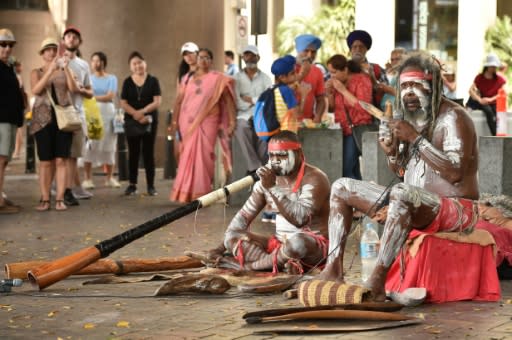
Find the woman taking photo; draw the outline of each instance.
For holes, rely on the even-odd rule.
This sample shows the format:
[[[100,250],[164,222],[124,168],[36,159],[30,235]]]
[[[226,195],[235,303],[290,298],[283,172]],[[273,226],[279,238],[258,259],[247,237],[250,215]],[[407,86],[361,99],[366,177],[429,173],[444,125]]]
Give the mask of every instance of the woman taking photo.
[[[372,100],[372,84],[371,80],[367,74],[363,72],[359,64],[353,60],[349,61],[342,55],[333,55],[327,62],[327,67],[330,73],[331,77],[326,83],[326,88],[330,111],[335,113],[335,122],[340,123],[343,135],[343,177],[347,177],[359,180],[362,180],[360,169],[359,158],[359,154],[350,125],[356,126],[361,125],[366,125],[372,123],[372,117],[360,105],[358,101],[361,100],[370,103]]]
[[[124,80],[121,95],[121,99],[120,104],[125,113],[125,134],[127,138],[129,157],[129,185],[125,191],[125,195],[132,195],[137,193],[137,188],[138,166],[140,153],[142,148],[143,159],[146,176],[147,194],[153,196],[157,194],[154,185],[155,170],[154,149],[158,120],[158,114],[157,110],[161,103],[161,92],[158,79],[147,73],[147,65],[142,55],[139,52],[135,51],[130,54],[128,61],[132,74]]]
[[[39,53],[42,57],[43,63],[42,67],[32,70],[31,75],[31,89],[35,99],[32,111],[32,120],[29,133],[33,134],[36,142],[37,152],[40,161],[39,168],[39,182],[41,194],[40,203],[36,209],[40,211],[46,211],[50,209],[50,188],[55,172],[56,188],[56,200],[55,209],[60,211],[68,209],[64,202],[64,193],[66,185],[66,159],[70,157],[72,138],[73,133],[59,130],[54,110],[48,97],[50,94],[55,103],[63,106],[72,105],[70,93],[77,92],[78,88],[71,71],[68,66],[69,60],[67,56],[57,57],[58,41],[48,37],[42,42]]]
[[[119,188],[120,184],[113,176],[113,170],[115,162],[115,154],[117,142],[117,134],[114,133],[112,126],[115,115],[115,107],[113,101],[117,91],[117,79],[114,75],[106,73],[105,69],[107,65],[107,56],[102,52],[96,52],[92,54],[90,63],[92,71],[91,80],[94,97],[100,110],[103,124],[103,138],[99,140],[93,140],[89,141],[90,147],[86,148],[83,156],[84,164],[84,180],[81,186],[85,189],[91,189],[95,187],[92,178],[92,167],[102,165],[106,176],[105,185],[114,188]]]
[[[496,100],[499,88],[500,90],[507,81],[501,75],[497,74],[497,69],[501,66],[501,62],[495,54],[489,54],[486,59],[482,72],[475,77],[474,82],[470,88],[469,92],[470,96],[467,103],[467,107],[476,110],[482,110],[485,114],[488,125],[492,136],[496,136]]]
[[[195,72],[184,77],[181,82],[179,96],[183,98],[179,107],[174,113],[169,130],[173,133],[177,131],[181,137],[180,152],[177,175],[170,196],[171,201],[189,202],[211,191],[214,173],[216,140],[219,135],[223,154],[224,168],[228,177],[231,172],[230,138],[234,130],[236,114],[232,79],[222,73],[211,70],[213,55],[209,49],[201,48],[198,54],[198,67]]]

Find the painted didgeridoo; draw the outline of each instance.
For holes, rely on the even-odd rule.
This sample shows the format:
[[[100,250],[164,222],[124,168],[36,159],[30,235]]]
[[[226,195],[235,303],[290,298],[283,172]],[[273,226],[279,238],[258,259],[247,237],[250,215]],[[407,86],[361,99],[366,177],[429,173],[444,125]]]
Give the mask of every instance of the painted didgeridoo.
[[[28,278],[31,284],[41,290],[77,272],[101,258],[105,258],[112,253],[117,250],[147,234],[197,210],[210,205],[219,200],[227,197],[231,194],[251,185],[259,179],[257,175],[253,174],[203,196],[187,204],[162,215],[95,245],[81,250],[77,252],[36,268],[28,272]]]

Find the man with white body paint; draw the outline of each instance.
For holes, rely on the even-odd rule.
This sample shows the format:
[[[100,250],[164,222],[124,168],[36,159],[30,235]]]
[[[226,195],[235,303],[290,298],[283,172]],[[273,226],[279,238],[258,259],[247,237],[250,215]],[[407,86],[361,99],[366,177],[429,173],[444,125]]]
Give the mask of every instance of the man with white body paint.
[[[217,248],[209,251],[208,258],[220,267],[250,270],[272,270],[276,272],[285,268],[289,272],[300,273],[304,270],[322,262],[327,253],[327,224],[329,212],[329,182],[327,176],[319,169],[305,162],[301,145],[296,134],[290,131],[282,131],[271,138],[268,144],[269,165],[261,167],[256,171],[261,180],[255,184],[251,195],[242,208],[233,219],[227,229],[223,244]],[[259,235],[250,231],[250,224],[268,203],[277,213],[275,235]],[[223,256],[226,250],[234,256]]]
[[[388,158],[388,166],[404,179],[404,183],[394,185],[389,193],[384,192],[385,188],[375,184],[342,178],[333,183],[330,204],[329,230],[330,250],[326,267],[320,275],[320,279],[343,282],[343,252],[352,221],[353,209],[366,212],[372,217],[389,199],[389,205],[376,266],[367,284],[375,301],[382,301],[386,298],[384,286],[388,270],[412,229],[416,229],[429,233],[440,231],[458,231],[471,232],[477,219],[477,210],[475,201],[479,197],[477,177],[478,159],[477,140],[473,123],[464,108],[442,97],[442,79],[438,62],[428,55],[420,52],[412,55],[403,62],[398,71],[397,103],[398,111],[387,124],[381,124],[379,141]]]

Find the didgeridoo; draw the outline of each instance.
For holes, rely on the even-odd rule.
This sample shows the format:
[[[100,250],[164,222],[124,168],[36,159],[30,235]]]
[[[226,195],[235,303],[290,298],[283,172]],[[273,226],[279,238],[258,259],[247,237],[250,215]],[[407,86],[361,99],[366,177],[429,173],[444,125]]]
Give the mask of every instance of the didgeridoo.
[[[116,274],[117,275],[138,272],[151,272],[193,268],[198,268],[204,266],[202,262],[187,256],[179,256],[175,257],[166,257],[151,259],[124,259],[120,260],[106,259],[101,259],[72,274],[74,275]],[[51,263],[48,261],[28,261],[26,262],[21,262],[5,264],[5,268],[6,278],[11,279],[26,279],[29,271],[39,267]]]
[[[221,199],[225,198],[231,194],[251,185],[259,179],[256,174],[252,174],[243,178],[224,187],[216,190],[172,211],[162,215],[95,245],[81,250],[77,252],[36,268],[28,272],[28,278],[31,284],[41,290],[51,285],[68,277],[100,259],[106,257],[117,250],[147,234],[164,226],[201,208],[206,207]]]

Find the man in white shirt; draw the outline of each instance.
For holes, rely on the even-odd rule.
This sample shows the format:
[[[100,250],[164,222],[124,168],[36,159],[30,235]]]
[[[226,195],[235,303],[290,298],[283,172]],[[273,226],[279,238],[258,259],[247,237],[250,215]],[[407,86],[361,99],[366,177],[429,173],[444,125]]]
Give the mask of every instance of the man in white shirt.
[[[83,129],[76,131],[73,136],[73,140],[71,150],[71,155],[68,161],[67,186],[64,197],[67,206],[80,204],[76,199],[84,199],[92,197],[92,194],[81,187],[81,183],[78,172],[77,165],[77,159],[82,156],[82,151],[84,144],[87,131],[84,113],[82,103],[83,97],[92,98],[93,94],[91,86],[89,66],[87,62],[77,56],[78,49],[82,42],[81,33],[77,28],[70,26],[64,31],[63,38],[63,42],[66,50],[65,53],[70,60],[68,64],[74,75],[80,92],[72,93],[73,105],[81,114]]]
[[[267,162],[267,143],[257,137],[252,126],[249,121],[252,118],[255,104],[262,92],[272,85],[271,78],[260,70],[258,68],[257,64],[260,58],[258,48],[253,45],[248,45],[244,50],[242,56],[245,63],[245,68],[234,76],[235,82],[235,89],[237,105],[237,123],[235,135],[247,162],[247,173],[253,172]]]

